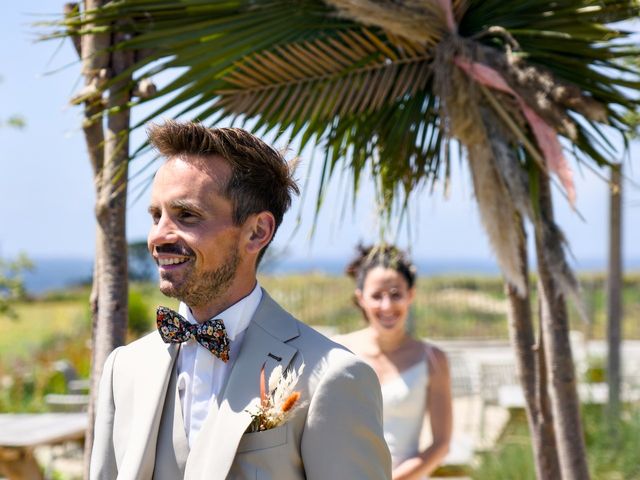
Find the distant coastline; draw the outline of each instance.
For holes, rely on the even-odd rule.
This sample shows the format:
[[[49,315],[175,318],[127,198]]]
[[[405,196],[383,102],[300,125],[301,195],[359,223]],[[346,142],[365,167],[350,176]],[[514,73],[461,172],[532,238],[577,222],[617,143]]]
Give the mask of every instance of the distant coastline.
[[[31,294],[41,294],[46,292],[84,283],[90,283],[92,278],[93,260],[85,258],[33,258],[34,270],[24,275],[27,291]],[[415,262],[420,276],[457,275],[499,275],[499,269],[493,259],[420,259]],[[331,275],[342,275],[348,259],[335,258],[315,259],[291,258],[277,260],[264,271],[269,274],[284,274],[316,272]],[[572,266],[579,272],[604,272],[606,268],[606,261],[594,259],[571,262]],[[640,271],[640,258],[625,262],[626,271]]]

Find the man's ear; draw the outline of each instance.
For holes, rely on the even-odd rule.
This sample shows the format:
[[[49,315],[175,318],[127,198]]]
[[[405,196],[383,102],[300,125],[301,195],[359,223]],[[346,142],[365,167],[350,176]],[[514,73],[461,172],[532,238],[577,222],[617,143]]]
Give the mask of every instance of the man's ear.
[[[267,211],[263,211],[249,217],[244,227],[245,232],[246,250],[251,253],[258,254],[263,248],[269,244],[275,232],[275,219],[272,213]]]

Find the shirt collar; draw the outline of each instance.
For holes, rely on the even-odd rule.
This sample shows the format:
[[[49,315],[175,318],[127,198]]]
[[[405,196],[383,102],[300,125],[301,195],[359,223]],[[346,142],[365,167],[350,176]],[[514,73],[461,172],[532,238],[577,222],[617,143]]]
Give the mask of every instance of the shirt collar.
[[[246,296],[217,315],[211,318],[223,320],[227,335],[232,342],[236,337],[247,328],[262,298],[262,289],[257,281],[254,289]],[[179,309],[179,313],[184,317],[192,324],[198,323],[193,316],[190,309],[184,302],[180,302]]]

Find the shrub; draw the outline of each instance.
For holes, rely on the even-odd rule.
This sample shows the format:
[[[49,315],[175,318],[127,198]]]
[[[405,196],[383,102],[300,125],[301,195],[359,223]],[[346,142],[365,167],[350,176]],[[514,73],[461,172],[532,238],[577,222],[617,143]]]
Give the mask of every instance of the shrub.
[[[135,337],[138,337],[148,332],[153,326],[153,321],[149,306],[145,300],[143,294],[139,291],[132,288],[129,292],[128,300],[129,304],[129,310],[128,329],[130,334]]]

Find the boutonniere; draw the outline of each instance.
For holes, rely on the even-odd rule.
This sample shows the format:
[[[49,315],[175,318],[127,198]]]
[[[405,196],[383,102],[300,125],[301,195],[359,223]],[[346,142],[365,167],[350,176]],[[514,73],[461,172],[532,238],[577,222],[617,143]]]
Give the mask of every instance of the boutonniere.
[[[246,432],[256,432],[268,430],[284,424],[302,404],[299,391],[294,390],[297,382],[304,368],[303,364],[298,371],[292,370],[283,371],[282,366],[278,365],[271,374],[267,383],[265,379],[264,365],[260,373],[260,402],[253,410],[247,411],[251,414],[252,420]]]

